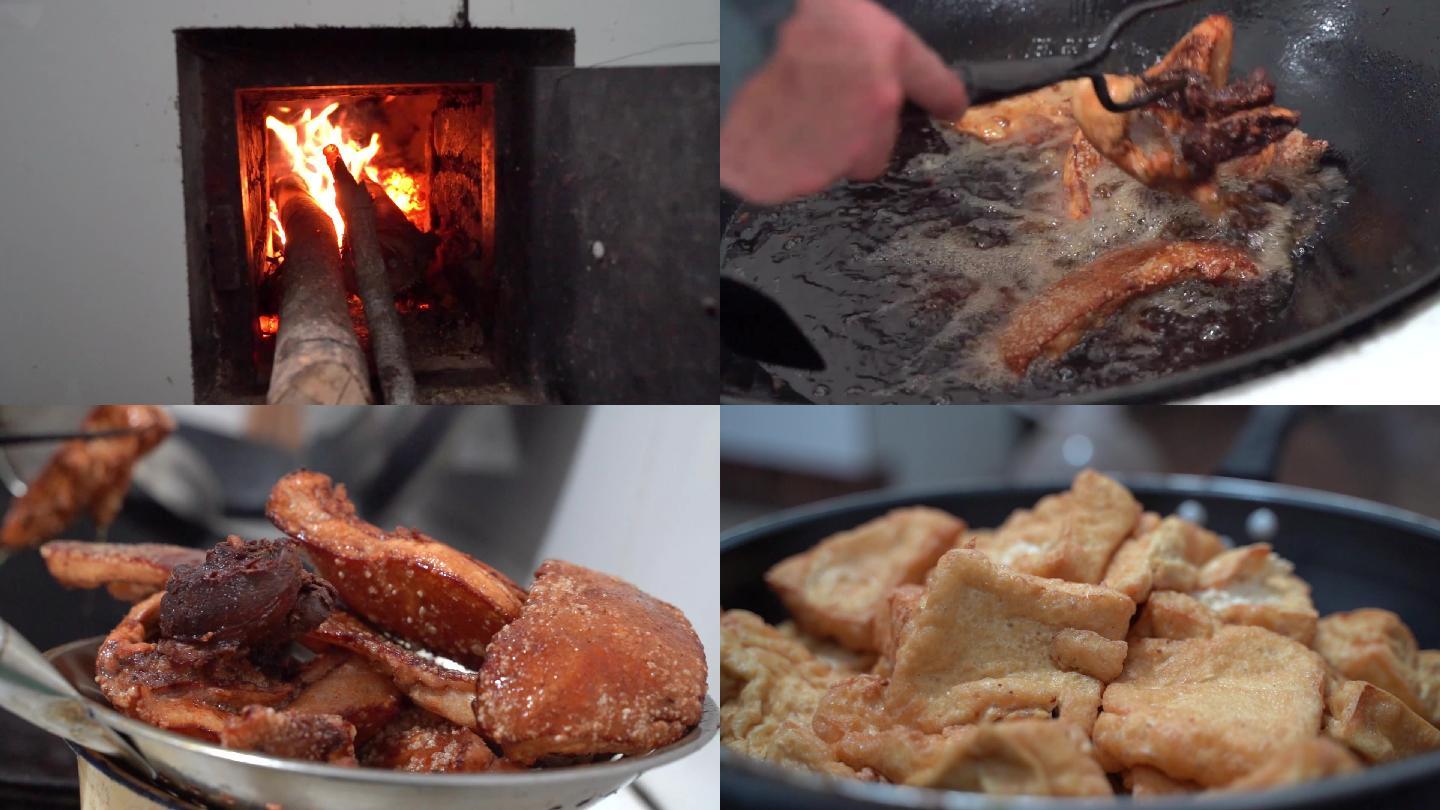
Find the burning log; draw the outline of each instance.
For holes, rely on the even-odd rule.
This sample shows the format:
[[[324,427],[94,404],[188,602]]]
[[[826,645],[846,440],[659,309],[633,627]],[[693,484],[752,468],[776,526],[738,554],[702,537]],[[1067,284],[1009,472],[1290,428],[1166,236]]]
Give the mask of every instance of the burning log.
[[[415,400],[415,384],[381,249],[377,231],[375,206],[370,196],[355,180],[342,160],[338,147],[332,144],[325,147],[324,153],[335,182],[337,205],[342,215],[355,267],[357,284],[370,332],[385,402],[389,404],[412,404]]]
[[[287,238],[284,263],[279,268],[281,291],[280,322],[267,401],[272,404],[370,404],[372,400],[366,359],[356,338],[344,296],[336,231],[330,218],[315,201],[302,179],[293,175],[277,180],[272,191]]]
[[[379,184],[367,179],[363,183],[374,205],[378,237],[390,278],[399,292],[417,285],[424,277],[434,253],[438,238],[417,228]]]

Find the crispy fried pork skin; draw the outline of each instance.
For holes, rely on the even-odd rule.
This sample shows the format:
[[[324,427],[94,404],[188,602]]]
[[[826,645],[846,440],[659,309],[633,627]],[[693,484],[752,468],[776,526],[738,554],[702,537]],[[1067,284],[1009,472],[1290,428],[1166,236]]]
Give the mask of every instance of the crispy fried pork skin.
[[[179,564],[200,564],[206,558],[203,550],[165,544],[144,543],[127,544],[74,541],[52,541],[41,546],[40,552],[51,575],[65,588],[89,588],[107,587],[112,594],[127,601],[137,601],[163,589],[172,571]]]
[[[1214,176],[1220,163],[1257,153],[1288,135],[1299,123],[1299,113],[1274,105],[1274,84],[1261,70],[1233,83],[1228,81],[1234,28],[1227,17],[1215,14],[1194,28],[1157,64],[1140,76],[1109,76],[1105,80],[1111,96],[1120,102],[1159,86],[1180,83],[1179,88],[1156,103],[1132,112],[1116,113],[1103,108],[1092,86],[1080,87],[1074,94],[1074,116],[1087,140],[1105,157],[1147,186],[1190,197],[1216,214],[1226,206]],[[1068,179],[1071,217],[1082,218],[1088,206],[1076,200],[1076,188]]]
[[[306,643],[341,647],[362,657],[390,678],[399,689],[418,705],[458,725],[474,729],[476,722],[473,705],[476,679],[475,672],[452,669],[409,649],[371,629],[354,616],[337,610],[306,636]]]
[[[232,643],[248,647],[280,648],[317,626],[334,609],[336,596],[332,586],[305,570],[290,539],[245,541],[232,535],[209,551],[201,564],[182,564],[173,569],[160,605],[159,628],[163,638],[196,643]]]
[[[1023,374],[1037,357],[1058,358],[1125,304],[1138,297],[1187,280],[1197,279],[1215,283],[1238,283],[1258,277],[1260,271],[1242,248],[1220,243],[1183,241],[1175,242],[1154,242],[1112,251],[1066,277],[1017,307],[999,335],[999,348],[1005,364],[1017,374]]]
[[[478,666],[484,659],[486,643],[502,627],[519,616],[525,592],[503,574],[465,554],[416,531],[401,528],[389,533],[358,518],[344,488],[322,474],[299,470],[282,478],[273,489],[266,512],[275,525],[304,544],[308,557],[323,577],[332,583],[352,610],[381,628],[469,666]]]
[[[377,736],[362,748],[361,761],[365,766],[416,772],[440,773],[451,772],[474,772],[490,770],[497,764],[497,758],[481,737],[471,730],[419,709],[410,709],[385,726]]]
[[[162,594],[157,593],[136,604],[99,647],[96,663],[96,684],[116,710],[162,728],[217,741],[228,719],[250,705],[274,706],[284,703],[294,693],[294,685],[251,661],[246,651],[231,643],[199,645],[168,639],[156,639]]]
[[[87,441],[73,440],[62,445],[22,496],[12,502],[0,526],[0,547],[21,548],[56,536],[84,510],[102,530],[110,524],[119,510],[129,486],[133,465],[175,429],[174,421],[167,412],[157,406],[105,405],[93,409],[82,423],[82,430],[93,432],[121,429],[136,429],[134,433]]]
[[[250,706],[238,715],[227,720],[220,733],[220,743],[227,748],[250,751],[275,756],[346,766],[357,766],[354,744],[356,729],[340,716],[273,709],[261,706]]]
[[[338,715],[355,728],[355,741],[359,743],[369,739],[401,712],[405,699],[388,676],[359,656],[337,650],[329,655],[339,659],[339,663],[323,667],[323,671],[305,685],[287,706],[286,710],[313,714]]]
[[[495,636],[480,672],[476,713],[485,736],[502,748],[507,759],[526,765],[551,756],[583,756],[599,754],[638,754],[675,742],[700,720],[706,685],[706,662],[698,636],[680,611],[617,578],[560,560],[542,562],[521,616]]]

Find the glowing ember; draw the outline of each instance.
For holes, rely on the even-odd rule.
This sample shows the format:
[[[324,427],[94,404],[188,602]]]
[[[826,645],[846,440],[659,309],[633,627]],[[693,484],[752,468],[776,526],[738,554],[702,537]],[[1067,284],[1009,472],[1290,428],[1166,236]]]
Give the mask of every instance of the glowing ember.
[[[306,182],[312,196],[333,221],[338,238],[343,244],[344,222],[337,205],[334,184],[323,151],[325,145],[336,144],[346,166],[356,178],[364,177],[380,184],[402,212],[421,228],[426,204],[415,179],[399,168],[380,168],[370,165],[381,149],[379,134],[372,134],[367,144],[362,144],[346,136],[341,126],[331,120],[340,103],[334,102],[317,111],[306,107],[292,126],[273,116],[266,116],[266,127],[273,133],[289,160],[289,166],[272,166],[271,177],[279,177],[289,172],[297,173]],[[280,243],[284,245],[284,235],[272,203],[271,217]]]
[[[259,330],[263,336],[273,336],[278,331],[279,319],[278,315],[260,315],[258,319]]]

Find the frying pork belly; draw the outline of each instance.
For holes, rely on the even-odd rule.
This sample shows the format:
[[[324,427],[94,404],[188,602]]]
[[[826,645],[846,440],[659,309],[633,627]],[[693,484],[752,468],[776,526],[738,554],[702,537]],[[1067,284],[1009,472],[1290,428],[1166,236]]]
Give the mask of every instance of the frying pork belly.
[[[82,423],[83,431],[96,432],[126,429],[134,432],[97,439],[67,441],[59,448],[24,494],[11,503],[0,526],[0,547],[21,548],[56,536],[82,512],[88,512],[100,530],[104,531],[118,514],[129,486],[134,464],[174,430],[174,421],[166,411],[156,406],[122,405],[103,405],[92,410]]]

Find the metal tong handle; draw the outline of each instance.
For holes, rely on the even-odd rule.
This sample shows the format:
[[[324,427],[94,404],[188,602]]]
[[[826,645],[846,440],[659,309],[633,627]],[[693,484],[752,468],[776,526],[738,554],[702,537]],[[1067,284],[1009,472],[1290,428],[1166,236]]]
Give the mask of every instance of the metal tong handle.
[[[82,697],[40,652],[7,623],[0,619],[0,706],[34,725],[72,742],[99,752],[120,757],[152,779],[158,777],[156,771],[132,745],[93,714]]]
[[[1104,87],[1103,77],[1086,71],[1107,55],[1119,33],[1133,20],[1149,12],[1183,3],[1190,0],[1147,0],[1129,6],[1112,19],[1091,48],[1076,56],[1058,56],[1029,59],[968,62],[957,65],[956,69],[965,84],[970,104],[979,104],[1039,89],[1066,79],[1089,75],[1097,85],[1097,92]],[[1110,100],[1108,92],[1100,95],[1102,104],[1113,111],[1119,112],[1146,105],[1165,93],[1153,93],[1121,103]]]

